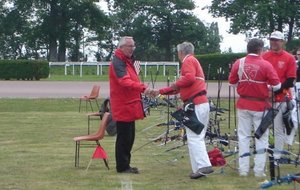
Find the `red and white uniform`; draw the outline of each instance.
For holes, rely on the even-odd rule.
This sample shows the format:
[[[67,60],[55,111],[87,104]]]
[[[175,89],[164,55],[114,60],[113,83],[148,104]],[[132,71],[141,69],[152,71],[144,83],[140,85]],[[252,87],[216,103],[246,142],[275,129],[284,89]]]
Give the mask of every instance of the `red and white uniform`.
[[[264,59],[271,63],[278,75],[281,83],[285,82],[287,78],[296,78],[296,69],[297,71],[296,61],[293,55],[289,54],[287,51],[283,50],[279,51],[281,52],[268,51],[262,55],[263,59]],[[280,102],[285,101],[284,96],[286,96],[282,93],[275,97],[275,101],[278,102]],[[290,91],[289,92],[289,97],[292,97],[292,95]]]
[[[263,58],[271,63],[276,71],[277,71],[281,83],[285,82],[287,78],[296,78],[296,72],[297,70],[296,61],[293,55],[289,54],[286,50],[282,50],[279,52],[269,51],[264,54],[263,53]],[[284,145],[285,141],[286,143],[288,140],[290,145],[293,140],[294,135],[293,137],[292,135],[292,140],[289,139],[290,137],[286,135],[285,130],[284,124],[282,119],[282,115],[286,110],[286,103],[282,103],[280,107],[279,112],[275,118],[274,121],[274,125],[275,145],[275,149],[279,150],[283,150]],[[274,106],[278,107],[280,103],[285,101],[285,93],[281,93],[275,96],[275,102],[277,102]],[[279,159],[281,155],[280,153],[275,153],[274,155],[275,159]],[[292,96],[293,98],[291,90],[289,88],[288,92],[288,96],[291,100]],[[294,134],[297,126],[297,122],[293,122],[296,124],[293,130],[292,134]]]
[[[184,102],[201,91],[206,90],[205,77],[201,66],[199,62],[195,57],[191,55],[187,55],[182,61],[181,74],[180,78],[176,81],[175,85],[179,88],[180,97]],[[197,96],[194,100],[194,104],[196,105],[202,103],[208,102],[208,100],[206,96]],[[174,91],[171,87],[166,87],[168,88],[164,88],[160,89],[160,94],[171,94],[178,93],[178,91]]]
[[[275,86],[280,89],[280,82],[277,74],[275,70],[269,62],[263,60],[261,56],[254,54],[249,54],[244,58],[240,59],[235,62],[232,68],[229,78],[229,83],[232,85],[237,85],[237,91],[240,96],[237,102],[238,122],[239,156],[239,169],[240,175],[244,176],[248,175],[250,167],[250,156],[241,156],[250,152],[250,144],[252,128],[256,131],[261,122],[265,110],[272,105],[268,102],[269,92],[268,85]],[[253,169],[256,176],[264,176],[264,172],[266,160],[266,154],[255,154],[255,165]],[[268,147],[268,137],[269,131],[267,130],[260,139],[255,139],[255,146],[257,151],[262,150]]]
[[[209,120],[209,113],[210,109],[208,101],[206,95],[201,95],[203,96],[198,96],[193,99],[195,106],[195,112],[198,119],[205,126],[201,133],[198,135],[186,127],[187,138],[190,158],[193,173],[197,172],[199,168],[210,167],[211,165],[206,149],[205,141],[204,140]],[[191,98],[198,93],[206,90],[205,77],[201,66],[198,60],[192,55],[187,55],[182,62],[181,73],[181,77],[177,80],[175,84],[179,91],[175,90],[170,87],[160,89],[160,94],[174,94],[179,92],[182,100],[186,101]]]
[[[237,89],[237,93],[242,97],[237,100],[237,109],[245,109],[255,111],[263,111],[272,105],[267,101],[269,99],[269,93],[268,84],[274,86],[278,85],[280,82],[277,74],[271,64],[264,60],[259,56],[254,54],[250,54],[246,56],[244,64],[244,72],[241,81],[238,74],[240,64],[240,60],[236,61],[233,66],[229,78],[229,84],[238,84]],[[261,99],[261,101],[255,101],[255,99]],[[265,99],[266,101],[262,101]]]

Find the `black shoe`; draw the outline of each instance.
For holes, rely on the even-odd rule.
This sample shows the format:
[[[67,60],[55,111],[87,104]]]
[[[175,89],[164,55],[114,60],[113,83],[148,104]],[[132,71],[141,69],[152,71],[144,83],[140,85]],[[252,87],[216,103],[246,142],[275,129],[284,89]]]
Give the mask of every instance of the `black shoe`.
[[[198,169],[196,173],[191,173],[190,176],[191,179],[197,179],[201,177],[205,176],[214,172],[212,167],[210,165],[209,167],[205,167]]]
[[[126,173],[139,174],[139,172],[138,168],[134,167],[129,167],[129,168],[123,171],[117,173]]]
[[[200,173],[196,172],[197,173],[192,173],[188,176],[192,179],[197,179],[201,177],[206,176]]]

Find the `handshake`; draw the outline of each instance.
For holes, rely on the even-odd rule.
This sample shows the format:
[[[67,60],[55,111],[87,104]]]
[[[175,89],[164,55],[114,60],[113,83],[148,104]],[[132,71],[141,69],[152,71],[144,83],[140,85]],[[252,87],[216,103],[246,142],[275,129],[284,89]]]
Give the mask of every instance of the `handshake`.
[[[144,92],[145,96],[147,96],[151,98],[157,97],[160,93],[158,89],[153,89],[147,88]]]

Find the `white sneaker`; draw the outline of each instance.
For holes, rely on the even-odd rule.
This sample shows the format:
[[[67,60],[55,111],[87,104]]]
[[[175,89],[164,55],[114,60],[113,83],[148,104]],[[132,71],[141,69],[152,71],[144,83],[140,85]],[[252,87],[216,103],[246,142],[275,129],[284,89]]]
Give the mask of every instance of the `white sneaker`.
[[[266,177],[266,174],[264,173],[255,173],[255,177],[262,178]]]

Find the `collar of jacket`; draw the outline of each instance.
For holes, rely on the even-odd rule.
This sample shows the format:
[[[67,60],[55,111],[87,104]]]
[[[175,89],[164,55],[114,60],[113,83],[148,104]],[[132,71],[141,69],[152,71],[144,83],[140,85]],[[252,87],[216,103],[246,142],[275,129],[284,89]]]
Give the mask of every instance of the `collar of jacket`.
[[[130,58],[129,58],[126,56],[125,55],[121,50],[122,49],[117,48],[119,49],[116,49],[114,55],[115,53],[115,56],[119,58],[121,60],[125,62],[133,63],[134,61],[134,56],[133,56]]]
[[[182,63],[186,60],[187,57],[192,56],[192,54],[188,54],[183,58]]]

